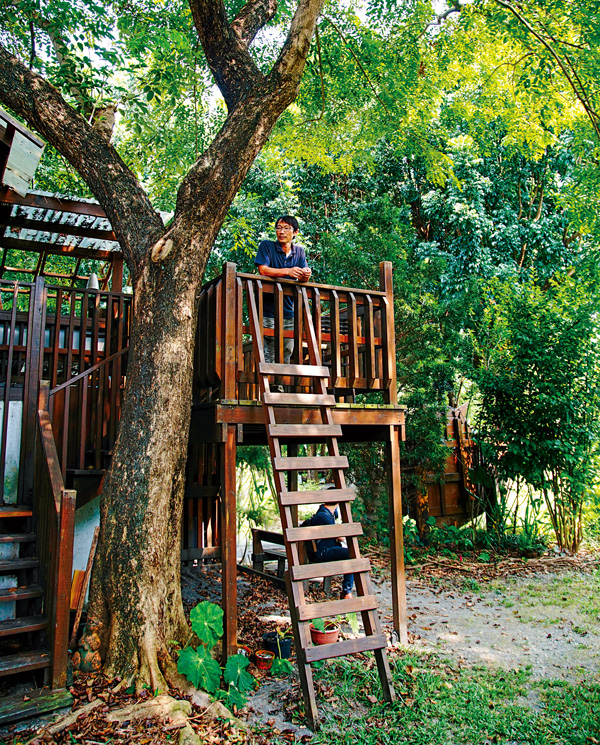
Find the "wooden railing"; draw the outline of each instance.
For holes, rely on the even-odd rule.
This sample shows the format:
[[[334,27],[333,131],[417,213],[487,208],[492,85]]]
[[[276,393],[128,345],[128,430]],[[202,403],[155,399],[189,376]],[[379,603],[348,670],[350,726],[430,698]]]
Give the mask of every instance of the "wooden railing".
[[[263,335],[274,337],[275,361],[283,361],[284,338],[294,338],[293,362],[300,364],[304,361],[305,335],[303,314],[294,312],[294,330],[285,330],[283,322],[284,297],[292,298],[296,308],[300,308],[299,293],[306,291],[313,324],[324,363],[331,368],[331,388],[339,400],[363,392],[381,392],[382,403],[397,403],[393,312],[392,267],[388,261],[380,264],[380,290],[368,290],[273,279],[250,274],[237,273],[234,264],[225,264],[222,275],[203,287],[200,300],[195,367],[195,399],[197,403],[219,400],[258,400],[258,386],[247,316],[247,299],[249,291],[255,293],[260,323],[263,324],[265,298],[272,298],[275,310],[274,329],[263,329]],[[281,380],[302,390],[303,381]]]
[[[66,478],[67,470],[80,471],[91,469],[98,471],[106,469],[117,437],[125,383],[124,358],[130,348],[124,347],[114,354],[104,359],[49,391],[49,412],[56,440],[62,477]]]
[[[34,442],[37,425],[37,392],[42,378],[50,381],[51,415],[64,479],[67,470],[104,469],[117,434],[126,369],[124,350],[128,348],[133,299],[131,295],[95,290],[46,285],[39,277],[35,283],[0,281],[0,397],[4,404],[0,418],[0,484],[6,481],[7,448],[11,441],[9,405],[23,411],[18,493],[21,502],[32,502],[33,452],[30,443]]]
[[[43,611],[47,621],[47,637],[51,659],[51,688],[64,688],[66,684],[71,579],[73,554],[76,491],[65,489],[62,477],[48,409],[48,384],[42,384],[37,411],[37,431],[35,453],[35,487],[34,510],[39,561],[40,583],[43,588]]]

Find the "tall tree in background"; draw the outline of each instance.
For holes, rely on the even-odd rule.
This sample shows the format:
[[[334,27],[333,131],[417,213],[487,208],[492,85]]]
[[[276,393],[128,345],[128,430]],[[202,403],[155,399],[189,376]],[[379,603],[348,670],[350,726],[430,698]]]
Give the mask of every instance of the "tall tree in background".
[[[55,54],[65,95],[32,68],[36,53],[31,35],[30,67],[5,47],[0,45],[0,100],[39,132],[75,168],[105,210],[125,255],[137,301],[128,364],[128,384],[118,440],[102,495],[100,540],[94,571],[89,615],[103,623],[103,645],[108,673],[134,674],[138,687],[165,688],[165,675],[170,671],[168,640],[185,640],[187,632],[180,591],[180,528],[191,397],[192,363],[199,291],[207,258],[235,194],[281,113],[295,98],[311,40],[323,0],[299,0],[279,54],[266,73],[261,71],[249,48],[259,30],[276,16],[276,0],[249,0],[230,20],[222,0],[190,0],[191,17],[208,65],[227,105],[227,114],[221,128],[184,177],[178,189],[174,219],[167,231],[141,184],[108,139],[86,93],[85,80],[69,52],[70,42],[81,43],[78,30],[69,29],[71,12],[82,25],[89,20],[68,4],[57,3],[58,16],[43,18],[43,11],[16,7],[50,44],[46,51]],[[97,36],[110,20],[110,8],[94,6],[88,9]],[[27,39],[15,32],[8,40],[17,53],[26,51]],[[139,19],[147,17],[149,9],[138,7]],[[66,101],[69,94],[78,111]]]

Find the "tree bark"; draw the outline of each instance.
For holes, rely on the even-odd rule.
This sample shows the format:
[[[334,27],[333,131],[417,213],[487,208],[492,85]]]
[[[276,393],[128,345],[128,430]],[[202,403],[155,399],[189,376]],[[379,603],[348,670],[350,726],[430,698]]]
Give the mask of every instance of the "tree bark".
[[[107,214],[124,251],[135,290],[135,313],[131,332],[126,391],[118,439],[102,494],[100,535],[92,579],[89,618],[101,622],[102,653],[108,673],[131,677],[138,687],[166,688],[165,675],[174,679],[168,641],[184,641],[188,633],[181,600],[180,573],[181,520],[191,403],[192,367],[199,292],[208,254],[238,189],[281,113],[295,99],[307,53],[323,0],[300,0],[286,41],[269,75],[262,74],[252,60],[247,47],[260,27],[274,16],[275,0],[250,0],[230,24],[221,0],[190,0],[193,17],[210,67],[228,105],[228,117],[210,147],[201,155],[180,186],[173,223],[167,232],[143,189],[113,147],[67,104],[55,88],[0,47],[0,98],[61,152],[85,180]]]

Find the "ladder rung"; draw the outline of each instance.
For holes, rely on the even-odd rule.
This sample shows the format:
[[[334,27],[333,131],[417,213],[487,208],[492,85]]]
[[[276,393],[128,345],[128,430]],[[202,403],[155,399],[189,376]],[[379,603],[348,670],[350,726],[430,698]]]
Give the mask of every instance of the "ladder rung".
[[[334,395],[324,394],[302,393],[283,393],[265,392],[263,395],[263,402],[267,405],[282,405],[317,406],[326,406],[330,407],[335,406],[336,401]]]
[[[352,489],[331,489],[327,490],[305,491],[293,491],[281,493],[280,498],[281,504],[285,506],[291,506],[329,503],[350,502],[354,500],[356,496],[356,492]]]
[[[300,438],[313,438],[342,437],[342,429],[340,425],[325,425],[315,424],[311,425],[303,424],[277,424],[268,426],[270,436],[283,438],[287,437]]]
[[[305,653],[307,662],[311,662],[335,657],[380,649],[387,647],[387,637],[383,634],[379,634],[328,644],[306,648]]]
[[[305,527],[289,528],[286,531],[286,538],[288,542],[294,542],[318,540],[329,538],[337,538],[359,536],[363,534],[362,525],[359,523],[340,523],[342,524],[309,526]]]
[[[326,576],[334,576],[343,574],[367,572],[370,570],[370,560],[365,558],[315,563],[292,567],[291,573],[293,581],[301,581],[313,579]]]
[[[377,610],[378,605],[376,596],[366,595],[368,596],[356,597],[345,600],[339,600],[308,604],[297,607],[299,621],[307,621],[319,618],[341,615],[348,613]]]
[[[271,363],[258,363],[259,373],[265,375],[277,375],[322,378],[329,378],[330,372],[328,368],[324,366],[303,365]]]
[[[313,456],[311,457],[277,457],[273,459],[273,466],[275,471],[283,471],[294,470],[298,471],[311,470],[325,470],[341,468],[342,469],[348,468],[348,460],[346,456]]]

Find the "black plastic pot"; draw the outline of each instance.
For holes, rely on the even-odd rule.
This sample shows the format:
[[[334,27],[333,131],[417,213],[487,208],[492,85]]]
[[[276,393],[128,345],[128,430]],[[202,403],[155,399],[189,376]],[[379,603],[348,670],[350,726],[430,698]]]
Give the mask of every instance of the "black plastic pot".
[[[282,638],[275,630],[264,634],[263,637],[263,648],[274,653],[276,657],[280,657],[286,659],[290,658],[291,652],[292,637],[286,637]]]

